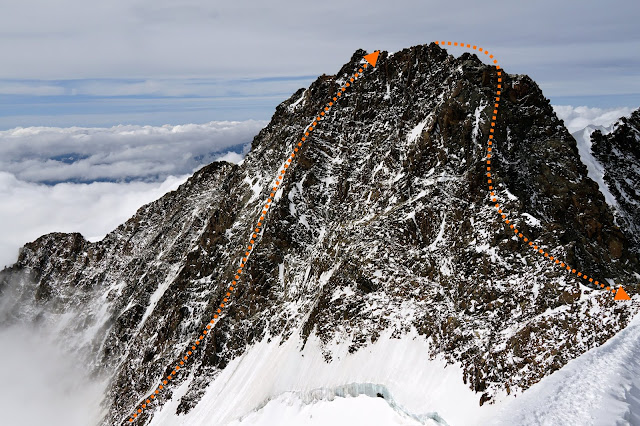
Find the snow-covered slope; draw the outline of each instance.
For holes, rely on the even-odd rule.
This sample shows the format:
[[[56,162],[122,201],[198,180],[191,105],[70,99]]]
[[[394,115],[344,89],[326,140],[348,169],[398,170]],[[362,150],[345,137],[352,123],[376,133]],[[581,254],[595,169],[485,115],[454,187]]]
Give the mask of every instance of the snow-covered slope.
[[[570,362],[561,369],[533,386],[521,396],[505,403],[500,412],[489,424],[509,426],[514,425],[530,426],[539,425],[556,425],[577,426],[640,425],[640,314],[627,327],[600,347],[595,348]]]
[[[463,371],[459,364],[449,365],[443,357],[428,359],[429,344],[414,331],[394,339],[391,331],[385,331],[374,344],[354,353],[349,353],[350,342],[331,342],[326,346],[316,337],[309,339],[306,344],[296,337],[285,340],[263,341],[248,348],[244,354],[234,360],[207,386],[200,402],[185,416],[175,416],[175,409],[181,396],[179,391],[150,424],[155,426],[174,425],[205,425],[210,418],[225,424],[248,416],[247,421],[262,421],[252,412],[261,411],[273,400],[287,401],[304,406],[320,401],[331,401],[344,396],[382,397],[390,411],[400,418],[405,418],[423,424],[445,421],[453,425],[461,425],[493,411],[493,405],[479,406],[476,394],[462,382]],[[325,361],[323,353],[327,346],[334,357],[330,364]],[[460,406],[467,407],[462,412]]]
[[[495,191],[519,229],[554,255],[600,279],[623,284],[635,298],[624,304],[557,268],[528,248],[498,217],[486,189],[485,143],[490,132],[497,72],[469,53],[455,59],[434,43],[379,56],[378,64],[348,90],[314,131],[312,140],[296,154],[296,161],[276,195],[261,234],[223,316],[177,376],[136,421],[141,424],[232,422],[292,393],[305,402],[319,393],[330,398],[341,391],[365,396],[380,393],[394,414],[417,420],[466,424],[469,416],[489,414],[505,396],[518,395],[580,355],[608,340],[626,325],[638,308],[639,264],[629,237],[615,225],[611,210],[582,165],[576,144],[534,82],[525,76],[502,73],[501,106],[496,125],[492,169]],[[278,107],[270,123],[257,135],[243,164],[211,163],[179,188],[146,207],[99,242],[88,242],[79,234],[49,234],[25,246],[16,265],[0,273],[1,323],[26,322],[60,333],[93,373],[109,379],[102,425],[129,424],[129,413],[159,384],[212,317],[225,295],[282,163],[321,108],[363,61],[364,51],[357,51],[335,76],[320,76],[308,89],[301,89]]]
[[[366,424],[370,426],[403,425],[480,425],[512,426],[560,425],[571,426],[640,425],[640,314],[626,328],[601,346],[590,350],[518,396],[502,394],[494,404],[481,406],[476,404],[473,393],[461,383],[461,368],[438,360],[423,360],[425,343],[415,334],[392,340],[388,335],[356,354],[348,354],[346,346],[333,348],[338,357],[332,364],[324,363],[315,344],[299,350],[301,342],[290,340],[281,345],[277,342],[256,344],[240,358],[235,360],[211,383],[202,399],[188,415],[175,416],[179,392],[152,421],[151,426],[206,426],[213,419],[222,424],[237,426],[300,425],[341,425]]]
[[[268,403],[264,408],[257,412],[249,415],[244,419],[232,422],[229,426],[298,426],[303,425],[316,426],[335,425],[402,426],[439,425],[437,421],[429,420],[423,423],[393,410],[384,399],[378,397],[360,396],[339,397],[332,400],[319,400],[312,403],[305,403],[297,395],[283,395]]]
[[[624,230],[634,244],[636,253],[640,256],[640,109],[634,111],[627,117],[622,117],[615,123],[607,127],[590,125],[579,131],[572,134],[576,140],[582,163],[586,165],[588,170],[588,176],[597,183],[602,194],[614,213],[616,224]]]

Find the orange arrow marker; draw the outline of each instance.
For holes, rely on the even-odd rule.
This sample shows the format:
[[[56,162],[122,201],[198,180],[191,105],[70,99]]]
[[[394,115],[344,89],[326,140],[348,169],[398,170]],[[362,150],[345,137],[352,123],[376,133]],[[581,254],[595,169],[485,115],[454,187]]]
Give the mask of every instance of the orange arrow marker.
[[[375,67],[379,55],[379,51],[376,51],[372,53],[365,56],[364,55],[364,59],[372,66]]]
[[[508,219],[506,211],[504,211],[496,196],[493,185],[493,181],[496,177],[491,172],[491,158],[493,154],[494,130],[500,100],[500,96],[502,89],[502,73],[501,68],[497,63],[497,59],[493,59],[495,55],[490,55],[488,50],[480,48],[474,45],[473,49],[483,53],[493,60],[495,66],[498,84],[496,90],[494,107],[487,149],[486,160],[487,180],[489,192],[491,196],[491,200],[501,216],[503,220],[515,234],[516,238],[522,238],[525,243],[528,242],[529,247],[533,248],[534,252],[553,262],[561,268],[566,270],[589,283],[597,288],[605,289],[608,292],[615,293],[614,300],[629,300],[631,299],[621,286],[617,291],[611,286],[606,286],[593,278],[571,267],[563,262],[558,258],[553,256],[531,240],[518,230],[512,220]],[[435,44],[439,44],[443,46],[458,46],[458,42],[442,41],[435,41]],[[466,44],[467,49],[471,48],[471,44]],[[464,43],[459,43],[460,47],[464,47]]]
[[[235,280],[231,282],[225,297],[213,317],[191,347],[193,351],[204,341],[205,337],[214,332],[214,327],[222,318],[223,309],[229,309],[228,304],[232,302],[232,294],[236,289],[242,273],[255,247],[259,242],[258,235],[261,227],[265,226],[263,222],[267,221],[267,213],[274,202],[273,198],[276,194],[272,193],[264,206],[253,233],[247,244],[244,256],[238,259],[240,267],[234,275]],[[150,399],[155,400],[162,390],[167,389],[169,381],[174,380],[179,370],[189,368],[186,363],[193,352],[188,351],[179,362],[180,366],[176,366],[170,375],[154,390],[149,399],[135,410],[129,418],[128,422],[133,423],[143,411],[151,408]],[[363,72],[363,68],[367,68],[368,64],[363,64],[362,68],[358,69],[327,103],[323,110],[319,113],[327,120],[327,113],[342,94],[346,92]],[[291,153],[282,170],[280,170],[273,185],[273,191],[277,191],[278,186],[285,186],[284,175],[286,170],[291,170],[295,165],[294,158],[299,149],[294,147],[294,152]],[[310,138],[310,132],[316,129],[321,115],[317,115],[317,120],[312,123],[296,145],[301,148],[304,142]],[[363,57],[374,68],[380,52],[376,51]]]
[[[622,287],[619,287],[615,295],[614,300],[630,300],[630,297]]]

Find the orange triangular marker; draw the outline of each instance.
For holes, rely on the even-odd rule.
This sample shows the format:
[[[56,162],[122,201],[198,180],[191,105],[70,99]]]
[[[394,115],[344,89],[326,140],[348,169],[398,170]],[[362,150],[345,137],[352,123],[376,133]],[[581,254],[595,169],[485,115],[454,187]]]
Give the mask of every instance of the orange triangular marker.
[[[364,57],[364,58],[371,66],[375,67],[380,52],[379,51],[375,51],[375,52],[369,54],[365,56]]]
[[[622,287],[619,287],[614,298],[614,300],[630,300],[630,297]]]

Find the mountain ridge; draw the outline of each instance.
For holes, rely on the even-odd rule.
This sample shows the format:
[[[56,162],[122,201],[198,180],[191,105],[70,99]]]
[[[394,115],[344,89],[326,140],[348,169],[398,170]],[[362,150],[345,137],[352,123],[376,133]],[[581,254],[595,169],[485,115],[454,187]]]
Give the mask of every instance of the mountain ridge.
[[[215,328],[194,361],[193,378],[176,411],[187,414],[198,402],[210,381],[251,345],[265,339],[318,338],[325,361],[335,360],[328,343],[336,338],[348,341],[350,354],[376,341],[385,329],[399,336],[413,328],[435,348],[425,356],[440,355],[463,366],[463,379],[484,404],[500,391],[520,392],[589,348],[602,344],[627,322],[638,304],[616,305],[610,295],[580,286],[544,264],[506,232],[487,201],[482,159],[495,71],[470,53],[454,58],[433,43],[379,56],[377,67],[344,95],[340,106],[314,130],[313,142],[297,155],[297,163],[276,196],[263,235],[224,319]],[[16,292],[16,300],[28,300],[33,310],[15,304],[11,316],[54,322],[57,312],[82,311],[82,301],[93,307],[78,318],[98,330],[89,344],[80,345],[96,371],[114,370],[103,424],[116,424],[158,379],[214,313],[234,272],[233,260],[238,258],[281,160],[326,100],[358,65],[365,52],[359,49],[335,76],[322,76],[278,106],[270,123],[254,138],[251,150],[241,165],[214,163],[202,169],[177,190],[141,208],[135,216],[98,243],[88,243],[76,235],[51,234],[25,246],[16,265],[0,274],[0,292]],[[575,141],[557,118],[536,84],[529,77],[504,74],[504,101],[496,121],[496,189],[511,212],[526,212],[533,218],[517,227],[550,247],[557,247],[564,259],[594,275],[619,278],[636,294],[639,286],[631,274],[639,263],[632,244],[613,222],[613,216],[579,156]]]

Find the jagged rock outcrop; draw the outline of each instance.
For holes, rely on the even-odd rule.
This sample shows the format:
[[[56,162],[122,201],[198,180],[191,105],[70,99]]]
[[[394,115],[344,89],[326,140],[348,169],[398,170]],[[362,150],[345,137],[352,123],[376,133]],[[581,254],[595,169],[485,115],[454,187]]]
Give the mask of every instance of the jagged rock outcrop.
[[[617,222],[624,231],[628,239],[634,243],[635,254],[640,255],[640,108],[632,113],[630,117],[622,117],[614,126],[613,131],[605,135],[598,129],[592,135],[592,153],[602,165],[605,172],[603,178],[609,190],[616,200],[614,208]]]
[[[498,390],[521,391],[616,333],[638,308],[633,303],[616,304],[610,294],[585,287],[532,252],[503,225],[487,195],[483,158],[492,115],[496,71],[469,53],[455,59],[433,43],[379,56],[378,65],[349,89],[313,134],[276,197],[262,235],[223,319],[189,363],[195,376],[177,410],[185,413],[200,399],[208,382],[247,346],[262,339],[285,339],[294,334],[319,336],[322,342],[347,341],[355,352],[378,338],[382,329],[393,329],[398,336],[413,328],[432,343],[433,352],[464,366],[466,384],[477,392],[480,404],[489,401]],[[135,216],[98,243],[87,242],[79,235],[51,234],[25,246],[16,265],[0,273],[0,290],[11,315],[1,320],[53,321],[64,313],[76,319],[64,329],[71,336],[88,336],[76,341],[94,369],[114,375],[106,399],[105,426],[123,422],[134,407],[207,323],[220,303],[280,165],[319,110],[361,63],[365,51],[357,51],[335,76],[322,76],[278,106],[270,123],[254,138],[251,150],[240,166],[216,162],[202,169],[177,190],[140,209]],[[522,231],[541,242],[550,252],[602,281],[610,277],[633,294],[638,292],[638,257],[628,236],[615,225],[613,216],[580,160],[574,140],[556,116],[537,85],[527,76],[503,74],[502,100],[497,121],[493,165],[497,194]],[[327,363],[333,360],[329,345],[323,350]],[[171,395],[172,387],[159,400]]]

